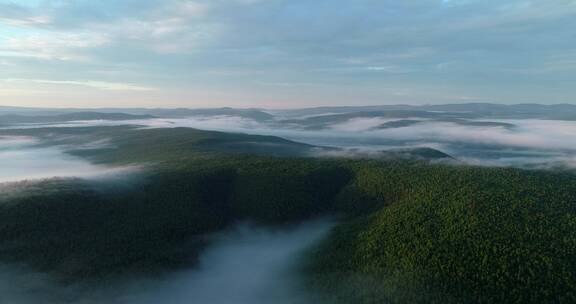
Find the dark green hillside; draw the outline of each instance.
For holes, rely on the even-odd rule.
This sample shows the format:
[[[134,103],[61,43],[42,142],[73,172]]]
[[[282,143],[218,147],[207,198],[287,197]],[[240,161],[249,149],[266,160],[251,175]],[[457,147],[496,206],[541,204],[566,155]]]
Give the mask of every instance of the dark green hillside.
[[[153,129],[147,129],[136,126],[121,126],[83,127],[0,130],[0,135],[15,136],[32,136],[42,139],[42,145],[61,145],[68,149],[71,154],[88,158],[93,162],[110,164],[151,163],[185,163],[200,157],[212,157],[216,155],[253,155],[283,157],[309,157],[315,155],[322,155],[323,151],[332,152],[339,151],[335,148],[320,147],[296,142],[273,136],[266,136],[198,130],[189,128]],[[410,159],[430,159],[451,158],[447,154],[431,148],[417,148],[386,151],[381,151],[377,157],[389,159],[403,158]],[[98,148],[90,147],[91,143],[102,143],[107,144]]]
[[[557,104],[553,105],[531,104],[520,104],[508,105],[485,103],[459,103],[457,104],[423,105],[392,105],[370,106],[328,107],[288,110],[283,112],[284,115],[292,117],[332,114],[336,113],[343,114],[358,112],[379,111],[420,111],[461,113],[464,115],[468,115],[472,113],[477,117],[485,119],[542,119],[565,120],[573,120],[576,116],[576,106],[572,104]],[[461,116],[464,118],[469,116]]]
[[[465,126],[484,127],[498,127],[510,129],[516,127],[514,124],[508,123],[489,121],[466,120],[464,120],[466,119],[440,119],[439,122],[446,122],[453,123],[459,125]]]
[[[312,255],[312,260],[307,269],[311,279],[311,284],[328,296],[328,302],[359,303],[570,303],[576,301],[576,177],[572,174],[557,174],[535,171],[434,166],[414,166],[375,164],[369,167],[361,166],[356,177],[356,191],[373,199],[385,207],[370,215],[342,225]]]
[[[164,117],[182,118],[187,117],[205,117],[226,116],[239,117],[256,121],[264,122],[269,121],[274,119],[274,116],[261,110],[255,109],[238,109],[225,107],[223,108],[192,109],[183,108],[179,109],[153,109],[142,111],[144,113]]]
[[[408,127],[417,125],[422,123],[424,121],[418,120],[402,119],[404,120],[400,120],[392,121],[384,123],[374,129],[390,129]]]
[[[113,182],[117,189],[110,191],[82,180],[57,180],[34,184],[2,185],[0,193],[0,261],[23,263],[66,280],[98,279],[129,275],[152,274],[194,265],[206,242],[206,235],[241,220],[251,220],[263,225],[281,225],[328,214],[336,215],[341,223],[330,236],[305,256],[302,271],[307,287],[332,303],[574,303],[576,299],[576,178],[574,173],[436,165],[412,158],[354,159],[313,159],[279,151],[308,151],[311,147],[277,138],[184,129],[139,129],[132,127],[101,127],[1,131],[7,135],[36,135],[51,143],[77,145],[107,139],[108,146],[90,150],[75,150],[75,154],[108,164],[147,164],[147,169],[138,180],[124,187],[117,181]],[[428,160],[434,151],[422,150]]]
[[[65,280],[98,279],[138,274],[149,274],[192,265],[204,246],[206,234],[220,230],[236,221],[245,219],[268,225],[287,223],[311,218],[332,211],[332,203],[340,190],[352,177],[348,170],[330,163],[291,159],[272,159],[249,157],[228,158],[224,157],[206,157],[184,163],[178,163],[148,172],[138,183],[108,193],[81,180],[55,180],[38,183],[5,184],[0,201],[0,261],[24,263]]]
[[[20,187],[21,195],[15,194],[7,201],[2,202],[0,208],[0,259],[4,262],[23,262],[41,271],[49,273],[60,279],[68,280],[93,279],[140,274],[148,274],[193,264],[204,244],[203,235],[223,228],[229,219],[226,206],[231,184],[231,176],[226,172],[215,171],[201,171],[167,175],[160,173],[148,176],[148,180],[132,188],[108,196],[81,181],[69,180],[49,181],[42,184]]]
[[[102,127],[47,128],[33,129],[0,130],[0,134],[5,135],[32,136],[42,139],[45,144],[72,146],[71,154],[88,157],[97,162],[114,163],[137,163],[160,162],[165,163],[170,161],[185,160],[208,154],[241,154],[279,156],[305,156],[310,154],[316,147],[283,139],[278,137],[207,131],[188,128],[154,129],[144,129],[137,126],[108,126]],[[94,150],[80,149],[73,150],[73,146],[80,146],[104,140],[106,140],[107,146]]]
[[[387,153],[394,156],[395,158],[400,159],[428,160],[451,160],[453,159],[450,155],[435,149],[429,148],[410,148],[408,149],[395,149],[387,151]]]
[[[286,156],[304,156],[311,153],[313,146],[302,144],[271,136],[260,136],[196,130],[188,128],[175,128],[171,129],[151,129],[129,130],[113,136],[110,141],[111,148],[92,152],[95,160],[99,161],[119,163],[136,162],[154,162],[185,161],[205,154],[240,154]],[[92,151],[77,151],[77,153],[89,153]]]
[[[497,122],[489,121],[480,121],[460,119],[454,118],[450,119],[445,119],[421,120],[410,120],[408,119],[386,122],[375,128],[378,129],[392,129],[397,128],[408,127],[422,124],[438,122],[450,123],[462,126],[483,127],[497,127],[511,129],[515,127],[515,125],[508,123]]]
[[[299,125],[307,129],[322,129],[334,124],[343,123],[352,119],[367,118],[394,118],[406,120],[406,125],[415,122],[409,118],[441,119],[455,119],[474,118],[478,117],[470,113],[435,112],[411,110],[389,110],[387,111],[366,111],[338,114],[314,116],[303,119],[297,119],[285,120],[281,122],[292,124]]]

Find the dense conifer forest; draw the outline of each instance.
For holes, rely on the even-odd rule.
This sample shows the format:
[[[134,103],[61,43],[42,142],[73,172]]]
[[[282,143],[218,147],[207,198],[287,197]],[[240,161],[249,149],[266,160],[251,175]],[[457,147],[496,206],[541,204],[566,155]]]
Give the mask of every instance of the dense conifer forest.
[[[129,182],[96,183],[80,179],[56,179],[39,182],[23,182],[7,185],[0,200],[0,261],[23,263],[63,281],[113,279],[118,277],[157,274],[183,267],[194,267],[201,252],[209,242],[206,236],[240,221],[249,220],[261,225],[281,226],[320,216],[334,216],[339,224],[325,240],[302,256],[301,275],[309,290],[330,303],[570,303],[576,300],[576,176],[570,171],[550,171],[476,167],[417,159],[355,159],[306,157],[304,152],[314,147],[275,138],[181,129],[138,130],[125,127],[74,128],[2,131],[8,135],[35,135],[51,144],[78,145],[83,141],[108,139],[110,146],[70,151],[100,164],[140,166],[138,177]]]

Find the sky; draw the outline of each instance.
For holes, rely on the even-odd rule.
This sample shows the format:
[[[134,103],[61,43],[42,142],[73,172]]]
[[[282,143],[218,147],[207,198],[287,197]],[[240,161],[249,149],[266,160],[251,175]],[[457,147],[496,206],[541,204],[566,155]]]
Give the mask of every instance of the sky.
[[[576,103],[576,0],[216,0],[0,0],[0,105],[50,107],[217,107],[221,106],[283,108],[336,105],[420,104],[480,102],[506,103]]]

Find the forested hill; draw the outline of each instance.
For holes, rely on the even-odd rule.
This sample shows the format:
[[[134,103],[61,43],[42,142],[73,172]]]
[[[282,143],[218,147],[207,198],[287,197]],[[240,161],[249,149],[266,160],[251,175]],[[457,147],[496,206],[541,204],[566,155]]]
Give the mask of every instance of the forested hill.
[[[0,198],[0,261],[23,263],[67,282],[156,274],[169,270],[193,267],[206,242],[205,235],[247,218],[263,225],[282,225],[324,215],[336,215],[340,223],[329,237],[303,257],[300,273],[305,286],[327,303],[574,303],[576,298],[576,176],[570,172],[533,171],[434,164],[418,160],[279,157],[215,151],[232,143],[260,142],[266,145],[299,145],[279,139],[183,129],[170,129],[173,138],[159,130],[141,130],[125,127],[82,129],[83,128],[9,131],[14,135],[36,135],[50,142],[71,145],[78,141],[108,139],[110,146],[75,153],[101,162],[157,164],[131,183],[95,184],[82,180],[67,179],[5,185]],[[197,150],[204,145],[214,148]]]
[[[0,135],[9,136],[30,136],[40,139],[43,145],[59,145],[64,147],[72,154],[88,158],[94,162],[112,164],[145,163],[167,163],[174,160],[187,161],[206,154],[231,155],[250,155],[294,157],[339,156],[367,158],[376,158],[424,160],[452,159],[450,155],[431,148],[411,148],[382,151],[378,153],[364,154],[360,151],[349,153],[336,148],[316,146],[295,142],[278,137],[209,131],[181,127],[152,129],[131,125],[123,126],[79,127],[60,128],[52,127],[33,129],[14,129],[0,130]],[[93,142],[99,144],[93,147]]]
[[[106,120],[116,121],[127,120],[152,119],[155,116],[147,115],[136,115],[120,113],[110,113],[88,112],[76,112],[74,113],[52,115],[33,116],[29,115],[18,115],[14,114],[8,115],[0,115],[0,125],[25,124],[39,124],[52,123],[76,121]]]

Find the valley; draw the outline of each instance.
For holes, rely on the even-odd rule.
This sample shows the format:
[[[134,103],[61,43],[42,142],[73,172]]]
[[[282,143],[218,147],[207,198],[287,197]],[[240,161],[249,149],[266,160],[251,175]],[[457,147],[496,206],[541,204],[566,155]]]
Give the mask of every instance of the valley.
[[[470,166],[451,158],[439,162],[438,157],[383,151],[376,155],[350,157],[337,154],[318,158],[314,153],[338,152],[338,148],[303,144],[276,137],[207,131],[188,128],[146,128],[125,125],[75,127],[13,128],[1,130],[0,135],[8,139],[35,138],[26,144],[44,149],[56,147],[85,166],[117,168],[140,168],[135,173],[110,179],[102,178],[96,182],[79,174],[73,176],[3,183],[0,213],[0,262],[6,265],[23,265],[32,272],[45,274],[57,285],[81,284],[90,293],[104,292],[102,284],[123,284],[195,269],[203,270],[204,262],[220,245],[209,236],[233,228],[236,223],[249,221],[268,231],[328,216],[336,218],[336,225],[327,236],[305,248],[291,267],[303,294],[326,303],[376,303],[387,301],[402,303],[525,302],[572,301],[576,271],[571,262],[576,254],[576,241],[570,237],[576,219],[574,171],[568,170],[535,170]],[[219,294],[206,294],[207,299],[218,301]],[[215,265],[226,268],[228,262],[220,261]],[[213,275],[226,269],[215,268]],[[79,171],[95,171],[89,167]]]

